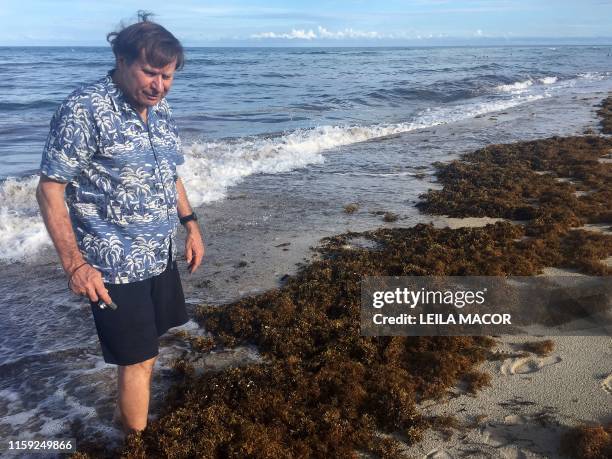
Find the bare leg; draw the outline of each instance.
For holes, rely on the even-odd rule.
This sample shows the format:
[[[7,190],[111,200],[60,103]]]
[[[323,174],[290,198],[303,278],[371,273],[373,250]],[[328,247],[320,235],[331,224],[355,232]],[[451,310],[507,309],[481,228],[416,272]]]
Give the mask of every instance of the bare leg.
[[[150,386],[151,376],[156,357],[151,358],[151,359],[132,365],[118,367],[118,392],[119,390],[118,404],[125,433],[142,430],[146,427],[147,422],[150,394]]]

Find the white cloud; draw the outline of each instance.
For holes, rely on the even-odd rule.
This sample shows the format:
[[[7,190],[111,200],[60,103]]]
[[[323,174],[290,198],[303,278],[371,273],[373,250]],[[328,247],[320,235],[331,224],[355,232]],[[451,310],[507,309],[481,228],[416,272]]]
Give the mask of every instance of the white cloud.
[[[384,38],[394,38],[390,35],[383,35],[375,31],[361,31],[350,28],[346,28],[343,30],[335,31],[331,31],[319,25],[316,31],[311,29],[307,30],[299,29],[293,29],[288,33],[263,32],[251,35],[251,38],[262,39],[302,39],[306,40],[319,39],[346,39],[367,38],[371,39]]]
[[[306,31],[302,29],[298,30],[294,29],[289,33],[285,33],[265,32],[251,35],[251,38],[276,39],[302,39],[309,40],[313,39],[318,38],[315,32],[311,30]]]
[[[383,37],[380,33],[375,31],[367,32],[356,30],[352,28],[345,29],[341,31],[333,32],[328,30],[321,26],[318,26],[319,39],[320,38],[345,39],[346,38],[381,38]]]

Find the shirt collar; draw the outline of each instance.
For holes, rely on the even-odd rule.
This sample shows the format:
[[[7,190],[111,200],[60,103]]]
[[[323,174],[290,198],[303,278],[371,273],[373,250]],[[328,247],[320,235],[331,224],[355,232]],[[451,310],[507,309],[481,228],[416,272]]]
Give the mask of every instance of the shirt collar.
[[[120,110],[127,111],[134,111],[133,107],[129,103],[123,92],[115,83],[112,79],[113,72],[117,69],[111,69],[107,74],[103,81],[104,86],[105,85],[109,95],[111,96],[111,100],[114,106],[115,110],[120,111]],[[153,112],[154,110],[157,115],[159,113],[160,109],[159,105],[161,101],[149,109],[149,113]]]
[[[107,91],[111,98],[112,103],[117,111],[123,110],[126,111],[130,111],[132,108],[120,88],[116,85],[112,79],[112,76],[115,69],[111,69],[107,74],[103,81],[104,86],[106,87]]]

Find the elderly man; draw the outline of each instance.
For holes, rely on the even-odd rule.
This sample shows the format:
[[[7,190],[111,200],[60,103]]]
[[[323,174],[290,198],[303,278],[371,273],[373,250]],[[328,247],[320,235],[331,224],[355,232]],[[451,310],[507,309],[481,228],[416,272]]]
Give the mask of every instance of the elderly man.
[[[171,87],[175,71],[182,68],[184,58],[182,45],[169,31],[140,14],[140,21],[108,36],[116,59],[116,66],[105,78],[76,90],[63,102],[54,115],[41,163],[41,173],[37,196],[43,219],[67,274],[69,287],[74,293],[89,297],[104,360],[118,366],[118,408],[126,432],[145,429],[147,422],[151,374],[158,351],[158,338],[170,328],[183,324],[188,320],[181,283],[176,264],[176,234],[179,221],[186,227],[185,255],[191,273],[197,269],[204,255],[204,246],[197,219],[188,202],[184,186],[176,173],[176,166],[183,162],[178,133],[166,97]]]

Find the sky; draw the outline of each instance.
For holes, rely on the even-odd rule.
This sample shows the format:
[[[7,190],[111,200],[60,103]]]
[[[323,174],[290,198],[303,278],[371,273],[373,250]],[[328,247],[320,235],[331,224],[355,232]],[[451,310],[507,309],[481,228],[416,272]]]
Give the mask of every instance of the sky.
[[[168,28],[186,46],[376,46],[496,44],[533,43],[611,44],[612,37],[612,0],[456,0],[435,0],[331,1],[317,0],[300,1],[225,0],[221,1],[155,0],[142,1],[120,0],[91,1],[39,0],[0,0],[0,46],[105,46],[105,34],[118,28],[121,21],[127,24],[134,23],[138,9],[145,9],[157,15],[152,19]]]

